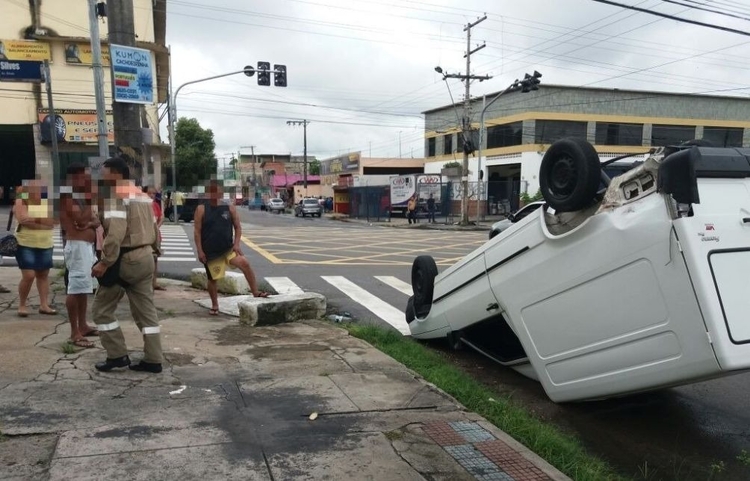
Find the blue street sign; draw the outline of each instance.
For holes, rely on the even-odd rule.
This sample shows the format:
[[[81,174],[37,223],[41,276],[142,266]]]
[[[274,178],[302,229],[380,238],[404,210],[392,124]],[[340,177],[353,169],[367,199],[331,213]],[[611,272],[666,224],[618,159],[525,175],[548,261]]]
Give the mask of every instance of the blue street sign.
[[[42,74],[41,70],[42,62],[38,61],[26,61],[2,60],[0,63],[0,81],[35,82],[42,82]]]

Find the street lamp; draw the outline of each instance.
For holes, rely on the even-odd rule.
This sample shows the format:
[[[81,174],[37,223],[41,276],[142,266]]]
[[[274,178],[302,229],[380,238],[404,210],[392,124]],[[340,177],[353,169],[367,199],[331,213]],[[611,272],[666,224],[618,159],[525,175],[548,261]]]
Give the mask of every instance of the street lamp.
[[[488,108],[503,95],[507,92],[521,90],[522,94],[531,91],[539,90],[539,85],[542,74],[536,71],[531,75],[526,73],[523,80],[516,79],[511,85],[497,95],[488,103],[483,108],[480,117],[480,125],[478,147],[478,173],[479,177],[478,194],[479,194],[478,203],[482,200],[483,175],[482,162],[482,145],[485,132],[485,115]],[[478,208],[477,213],[478,221],[480,214]]]
[[[171,113],[169,127],[171,155],[172,167],[172,188],[173,196],[176,191],[176,147],[175,128],[177,120],[177,96],[182,88],[189,85],[242,73],[249,77],[254,76],[255,70],[252,66],[246,66],[241,70],[191,81],[185,83],[179,86],[172,96],[170,108]],[[177,215],[174,221],[177,224]]]

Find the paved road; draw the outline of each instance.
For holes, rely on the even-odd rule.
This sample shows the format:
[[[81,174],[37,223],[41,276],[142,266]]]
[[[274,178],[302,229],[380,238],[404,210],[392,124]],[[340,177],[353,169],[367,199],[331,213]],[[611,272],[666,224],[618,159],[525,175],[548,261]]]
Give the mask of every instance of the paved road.
[[[743,450],[750,452],[750,373],[618,400],[559,406],[549,402],[537,383],[526,381],[504,367],[488,366],[484,370],[493,372],[504,389],[515,391],[514,396],[555,422],[579,434],[589,448],[621,466],[639,466],[628,473],[644,479],[707,479],[712,464],[725,463],[724,470],[709,479],[750,480],[750,467],[736,460]],[[343,223],[326,219],[298,218],[241,209],[245,241],[243,248],[259,278],[271,279],[277,287],[295,287],[324,294],[339,312],[348,311],[361,321],[369,321],[404,330],[403,312],[408,296],[411,262],[416,255],[428,253],[434,256],[441,270],[484,242],[487,234],[480,232],[456,232],[413,230]],[[161,272],[173,276],[186,276],[200,264],[195,260],[191,223],[164,228],[167,254],[160,264]],[[4,212],[0,211],[0,230],[4,228]],[[652,474],[638,475],[639,469]]]

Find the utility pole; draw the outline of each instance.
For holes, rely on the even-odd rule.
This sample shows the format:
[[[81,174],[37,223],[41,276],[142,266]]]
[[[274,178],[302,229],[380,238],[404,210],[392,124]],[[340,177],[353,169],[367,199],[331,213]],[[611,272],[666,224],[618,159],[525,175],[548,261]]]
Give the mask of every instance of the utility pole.
[[[48,104],[50,123],[50,137],[52,148],[53,185],[54,186],[58,185],[60,173],[59,156],[57,138],[57,118],[54,107],[50,73],[49,62],[48,60],[44,60],[43,68]]]
[[[141,105],[131,103],[117,102],[113,100],[113,113],[115,140],[115,144],[117,151],[130,158],[133,165],[138,171],[131,174],[134,179],[140,179],[143,173],[143,140],[141,128]],[[136,47],[134,24],[134,17],[133,0],[121,0],[107,3],[109,23],[109,43],[123,46]],[[113,89],[115,84],[114,73],[112,73],[112,81]]]
[[[306,120],[295,120],[291,121],[287,121],[287,125],[302,125],[304,134],[303,161],[303,184],[305,191],[305,195],[307,195],[307,145],[306,128],[310,121]]]
[[[109,158],[108,129],[106,115],[104,92],[104,85],[100,34],[98,20],[98,14],[104,14],[105,3],[101,2],[97,5],[96,0],[88,0],[92,55],[93,59],[92,65],[94,74],[94,85],[97,115],[97,136],[99,151],[100,163]]]
[[[401,139],[401,135],[402,131],[400,131],[398,132],[399,136],[399,158],[402,158]]]
[[[467,48],[464,56],[466,59],[466,74],[450,74],[444,73],[441,67],[436,67],[435,71],[443,75],[443,79],[454,78],[458,78],[465,82],[465,93],[462,123],[463,149],[462,178],[461,218],[460,225],[469,225],[469,198],[468,194],[469,188],[468,176],[469,170],[469,156],[475,149],[471,139],[471,115],[470,111],[471,107],[470,87],[472,79],[482,81],[491,79],[493,77],[487,75],[479,76],[471,74],[471,55],[484,48],[486,44],[478,46],[472,50],[471,47],[471,29],[488,18],[485,15],[476,21],[468,24],[464,27],[464,31],[467,32]]]

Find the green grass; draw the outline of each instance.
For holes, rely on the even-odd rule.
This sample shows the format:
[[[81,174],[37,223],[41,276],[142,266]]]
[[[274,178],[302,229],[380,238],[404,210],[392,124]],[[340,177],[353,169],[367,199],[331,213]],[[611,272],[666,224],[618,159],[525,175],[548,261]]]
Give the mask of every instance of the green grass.
[[[613,481],[626,480],[604,461],[587,453],[578,439],[535,417],[523,408],[514,403],[508,397],[495,392],[467,375],[449,362],[420,344],[397,333],[372,326],[349,324],[344,326],[353,335],[368,342],[414,371],[456,399],[468,409],[480,415],[523,444],[564,473],[576,481]]]
[[[68,342],[66,342],[61,344],[61,349],[64,354],[75,354],[76,352],[76,347],[72,344]]]
[[[741,463],[746,466],[750,466],[750,454],[746,450],[742,450],[741,454],[737,456],[737,460]]]

